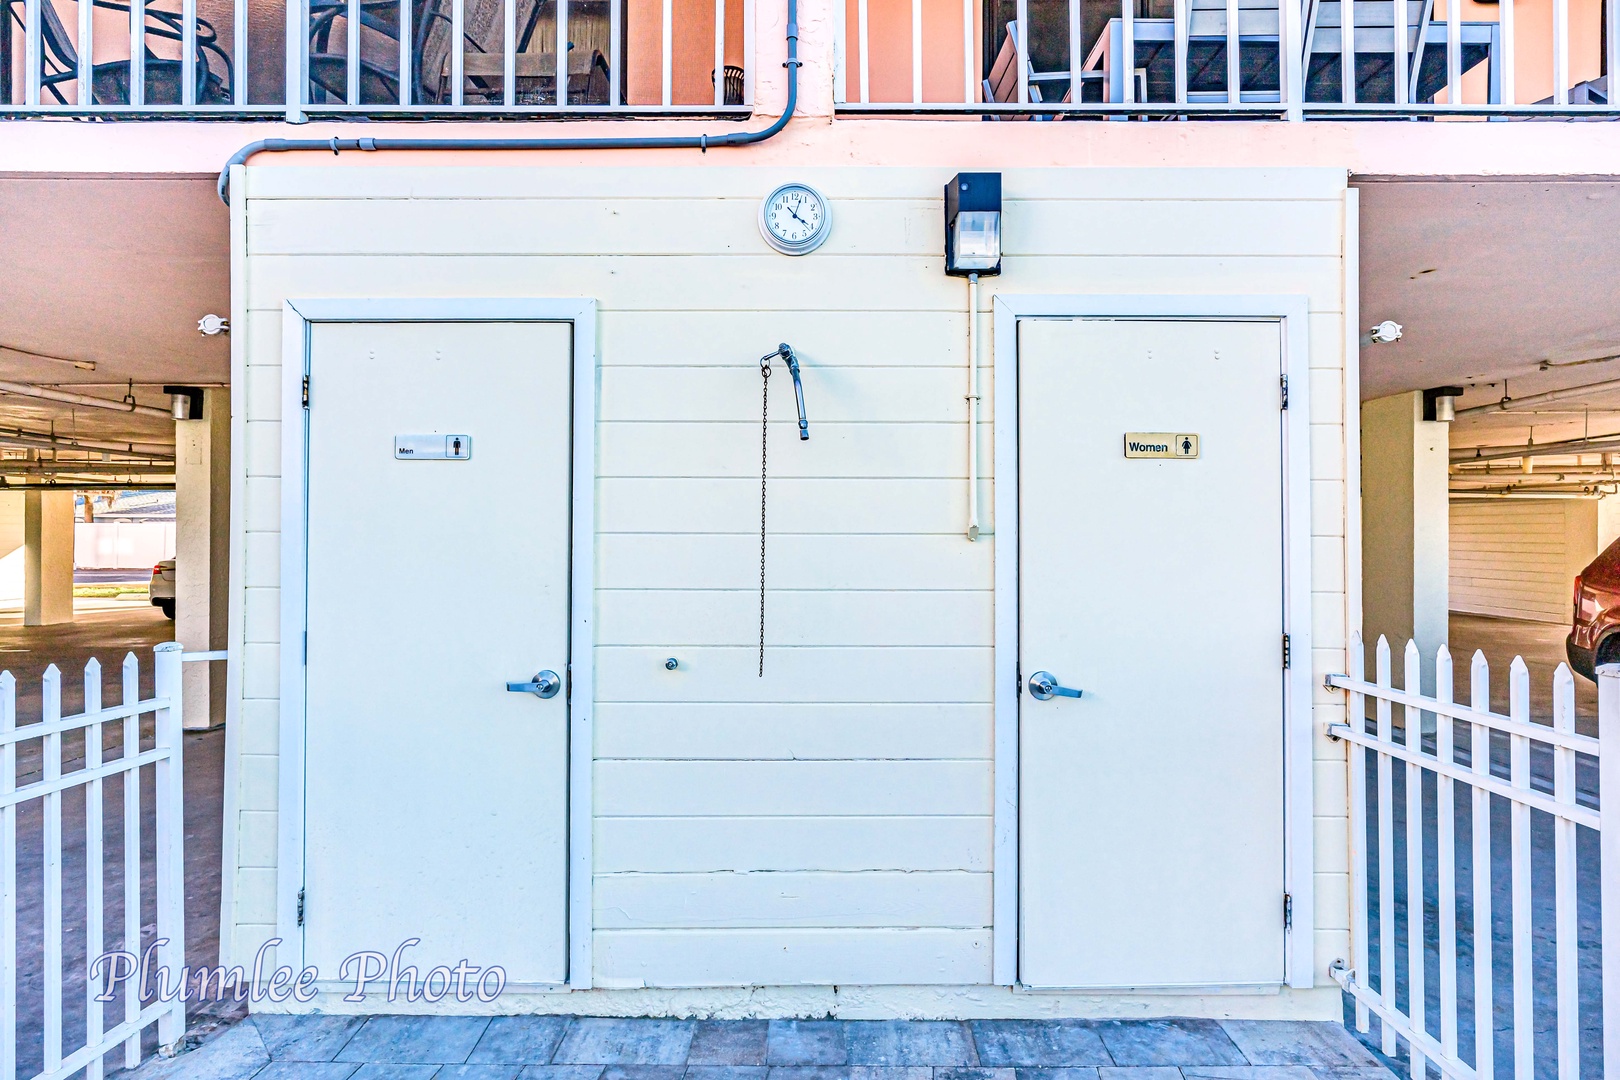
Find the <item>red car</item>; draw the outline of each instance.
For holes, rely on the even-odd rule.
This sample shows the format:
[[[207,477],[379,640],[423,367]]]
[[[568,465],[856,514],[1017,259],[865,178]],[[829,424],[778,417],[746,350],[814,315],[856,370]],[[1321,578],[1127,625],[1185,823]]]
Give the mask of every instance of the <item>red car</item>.
[[[1601,552],[1574,580],[1572,629],[1566,643],[1566,653],[1572,669],[1595,681],[1595,666],[1600,663],[1620,662],[1620,539]]]

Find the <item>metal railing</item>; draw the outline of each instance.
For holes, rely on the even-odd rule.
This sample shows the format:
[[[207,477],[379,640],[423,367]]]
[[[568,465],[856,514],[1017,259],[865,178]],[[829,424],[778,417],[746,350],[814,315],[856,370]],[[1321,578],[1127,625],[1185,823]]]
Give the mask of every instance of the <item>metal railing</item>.
[[[181,997],[148,994],[145,979],[124,978],[115,990],[109,966],[97,960],[113,952],[139,958],[151,953],[159,969],[173,978],[185,964],[180,645],[168,642],[155,648],[154,695],[140,698],[140,665],[132,653],[122,663],[122,704],[103,706],[101,666],[93,658],[84,668],[83,711],[62,717],[62,676],[54,664],[43,673],[39,721],[17,727],[17,682],[10,672],[0,673],[0,1077],[32,1076],[34,1080],[62,1080],[82,1070],[88,1080],[103,1076],[105,1056],[122,1048],[122,1065],[132,1068],[141,1061],[144,1029],[156,1023],[158,1046],[171,1049],[185,1032],[185,1003]],[[41,1020],[40,1070],[18,1070],[18,1016]],[[84,886],[83,924],[76,939],[64,922],[64,876]],[[19,941],[33,943],[35,935],[20,933],[23,914],[40,919],[39,950],[19,958]],[[19,872],[19,836],[29,865],[37,854],[39,875],[25,896]],[[64,818],[71,822],[82,807],[83,844],[64,835]],[[117,756],[104,758],[105,726],[117,724]],[[142,809],[143,774],[151,780],[154,803],[149,819]],[[143,859],[143,819],[154,823],[152,855]],[[123,923],[115,945],[104,940],[108,919]],[[108,785],[121,795],[122,814],[106,802]],[[64,762],[64,738],[80,751],[77,757]],[[152,735],[143,739],[142,716],[152,714]],[[83,996],[71,990],[82,976]]]
[[[1514,0],[1464,14],[1461,2],[1411,0],[1119,0],[1117,13],[1099,21],[1077,0],[1039,5],[1036,0],[964,0],[959,13],[915,0],[835,0],[835,100],[840,113],[913,114],[966,113],[1020,119],[1089,115],[1149,117],[1246,114],[1296,119],[1353,115],[1616,116],[1605,73],[1620,70],[1620,4],[1593,6],[1581,21],[1572,21],[1569,0],[1552,0],[1551,29],[1515,22]]]
[[[1348,692],[1347,722],[1328,725],[1327,734],[1348,744],[1352,959],[1333,974],[1355,1001],[1357,1026],[1365,1033],[1376,1016],[1383,1053],[1405,1052],[1412,1077],[1424,1077],[1430,1064],[1444,1077],[1488,1079],[1501,1071],[1523,1080],[1554,1059],[1560,1080],[1595,1074],[1598,1060],[1581,1061],[1583,1028],[1597,1028],[1598,1018],[1580,1012],[1581,991],[1599,982],[1605,1025],[1600,1055],[1605,1077],[1620,1072],[1620,934],[1620,802],[1597,799],[1598,765],[1606,791],[1620,786],[1620,665],[1599,668],[1599,739],[1577,732],[1574,675],[1561,663],[1555,673],[1549,716],[1532,716],[1529,672],[1521,657],[1511,662],[1507,716],[1490,711],[1490,666],[1479,652],[1469,666],[1469,704],[1456,702],[1451,655],[1443,645],[1436,655],[1431,693],[1423,693],[1423,665],[1415,643],[1405,646],[1400,684],[1392,678],[1390,647],[1382,637],[1376,646],[1374,682],[1363,678],[1360,638],[1351,642],[1351,673],[1327,677],[1328,687]],[[1601,967],[1582,964],[1582,950],[1597,938],[1603,943]],[[1537,1026],[1553,1028],[1551,1045],[1536,1046]],[[1494,954],[1493,941],[1505,935],[1511,943],[1506,955]],[[1552,950],[1551,995],[1545,982],[1547,948]],[[1544,868],[1551,834],[1550,884]]]
[[[0,113],[285,114],[292,120],[322,114],[746,114],[752,97],[752,0],[715,0],[677,9],[673,0],[291,0],[284,8],[245,0],[0,0]]]

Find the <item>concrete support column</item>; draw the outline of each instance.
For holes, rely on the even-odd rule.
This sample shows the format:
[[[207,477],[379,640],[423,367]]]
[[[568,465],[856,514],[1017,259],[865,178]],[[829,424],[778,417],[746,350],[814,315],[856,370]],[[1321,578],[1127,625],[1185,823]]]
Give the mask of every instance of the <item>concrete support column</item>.
[[[1370,649],[1380,634],[1388,637],[1399,679],[1401,654],[1408,639],[1415,640],[1424,658],[1424,690],[1432,691],[1434,651],[1448,639],[1449,597],[1449,424],[1423,421],[1421,391],[1364,402],[1361,408],[1363,551],[1363,637]]]
[[[24,573],[25,552],[24,541],[25,492],[0,492],[0,603],[9,606],[20,606],[25,596]]]
[[[38,626],[73,621],[74,519],[74,493],[70,491],[29,491],[24,494],[24,626]]]
[[[227,389],[205,390],[202,418],[176,422],[176,638],[188,653],[225,649],[227,637],[230,426],[230,397]],[[225,663],[199,662],[183,665],[184,728],[201,729],[225,722]]]

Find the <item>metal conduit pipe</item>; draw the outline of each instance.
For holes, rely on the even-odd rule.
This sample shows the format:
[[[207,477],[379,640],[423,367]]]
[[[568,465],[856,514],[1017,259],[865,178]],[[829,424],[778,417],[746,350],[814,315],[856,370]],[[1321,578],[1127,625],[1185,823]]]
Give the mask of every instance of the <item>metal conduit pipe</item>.
[[[766,141],[782,131],[795,112],[800,62],[797,56],[797,0],[787,0],[786,44],[787,48],[788,90],[785,111],[771,124],[762,130],[718,135],[566,138],[514,138],[500,139],[450,138],[264,139],[249,144],[233,154],[221,171],[216,188],[221,201],[229,205],[229,174],[231,166],[245,163],[257,153],[329,150],[336,155],[344,150],[373,151],[497,151],[635,149],[700,149],[744,146]]]
[[[1456,418],[1506,411],[1531,405],[1554,402],[1591,393],[1620,390],[1620,380],[1608,380],[1600,382],[1564,388],[1525,396],[1520,398],[1505,397],[1493,403],[1456,410]]]
[[[174,419],[168,410],[121,401],[117,401],[8,381],[0,381],[0,393],[135,414],[158,417],[168,421]]]
[[[1605,435],[1596,437],[1520,446],[1498,446],[1478,447],[1471,450],[1453,450],[1449,460],[1452,465],[1531,457],[1561,456],[1612,451],[1620,451],[1620,435]]]
[[[11,433],[0,430],[0,447],[27,449],[45,449],[107,454],[110,460],[122,460],[130,458],[147,459],[161,459],[172,462],[174,458],[172,445],[157,443],[117,443],[58,438],[42,434],[24,433]]]
[[[125,491],[175,491],[175,483],[171,480],[163,481],[111,482],[104,480],[81,480],[65,479],[60,482],[0,483],[0,492],[53,491],[73,491],[96,490],[114,488]]]
[[[22,462],[18,461],[0,462],[0,475],[18,475],[64,473],[104,475],[173,474],[175,467],[174,462],[104,462],[73,460],[69,461]]]

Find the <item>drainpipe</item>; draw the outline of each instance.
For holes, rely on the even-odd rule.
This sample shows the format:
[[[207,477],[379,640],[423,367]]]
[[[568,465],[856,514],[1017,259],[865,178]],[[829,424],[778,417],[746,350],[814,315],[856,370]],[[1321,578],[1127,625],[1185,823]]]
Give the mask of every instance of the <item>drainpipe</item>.
[[[978,513],[979,489],[978,475],[979,465],[977,441],[978,410],[980,401],[978,367],[979,278],[977,272],[968,275],[969,289],[969,303],[967,345],[969,374],[967,399],[968,407],[968,464],[969,510],[966,537],[975,542],[981,534]]]
[[[783,66],[789,70],[788,96],[784,111],[771,125],[758,131],[729,133],[721,135],[567,138],[527,138],[503,139],[451,138],[266,139],[248,144],[233,155],[221,171],[217,185],[218,197],[229,206],[229,172],[232,165],[244,164],[257,153],[329,150],[335,154],[345,150],[374,151],[445,151],[651,149],[700,149],[744,146],[766,141],[780,132],[792,117],[796,105],[798,70],[802,63],[797,56],[798,29],[796,20],[797,0],[787,0],[786,59]]]

